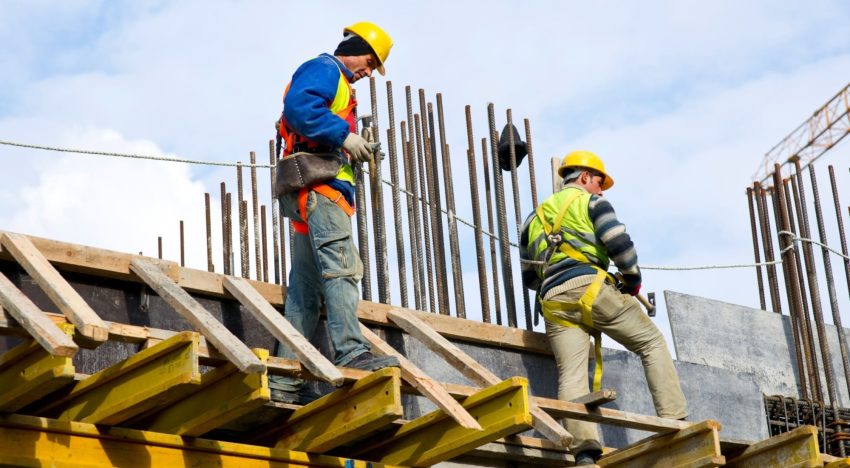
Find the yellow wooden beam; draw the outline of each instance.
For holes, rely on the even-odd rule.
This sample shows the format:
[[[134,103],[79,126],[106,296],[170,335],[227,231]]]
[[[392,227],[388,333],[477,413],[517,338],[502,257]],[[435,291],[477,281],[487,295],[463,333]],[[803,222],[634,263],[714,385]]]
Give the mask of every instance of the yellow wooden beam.
[[[354,453],[363,453],[365,458],[379,460],[384,463],[419,466],[430,465],[444,461],[475,448],[508,435],[524,431],[531,428],[532,422],[528,398],[528,382],[526,378],[514,377],[487,388],[465,399],[461,404],[477,421],[484,430],[465,429],[440,409],[402,425],[388,440],[365,448]]]
[[[727,466],[743,468],[792,467],[807,467],[824,466],[818,446],[818,429],[813,426],[802,426],[793,430],[756,443],[751,445],[740,454],[728,462]]]
[[[355,460],[259,446],[178,436],[153,432],[127,429],[97,427],[91,424],[17,415],[0,416],[0,466],[135,466],[180,467],[215,466],[227,468],[312,467],[335,468],[383,468],[383,465]]]
[[[604,455],[597,463],[601,467],[657,467],[686,466],[696,468],[722,466],[725,462],[725,457],[721,455],[719,437],[720,424],[712,420],[707,420],[673,433],[656,435],[638,442],[630,446]]]
[[[59,419],[104,424],[116,424],[148,411],[168,404],[191,392],[191,387],[201,383],[198,359],[199,335],[193,332],[181,332],[151,348],[143,350],[125,360],[92,375],[75,385],[72,391],[66,396],[41,409],[39,415],[59,413]]]
[[[850,458],[843,458],[827,462],[825,461],[824,468],[850,468]]]
[[[63,356],[53,356],[49,353],[37,342],[33,340],[28,340],[11,349],[0,356],[0,411],[13,412],[73,382],[75,371],[71,357]],[[69,324],[59,325],[67,335],[72,335],[74,327]]]
[[[401,417],[403,413],[400,392],[400,370],[396,368],[386,368],[374,372],[350,386],[339,389],[295,411],[287,421],[276,447],[320,453],[361,438]]]
[[[191,436],[199,436],[255,409],[270,401],[270,392],[266,373],[242,373],[230,362],[204,374],[200,385],[195,392],[156,415],[152,422],[147,426],[147,430],[166,433]],[[263,363],[267,360],[269,353],[266,349],[253,349]]]

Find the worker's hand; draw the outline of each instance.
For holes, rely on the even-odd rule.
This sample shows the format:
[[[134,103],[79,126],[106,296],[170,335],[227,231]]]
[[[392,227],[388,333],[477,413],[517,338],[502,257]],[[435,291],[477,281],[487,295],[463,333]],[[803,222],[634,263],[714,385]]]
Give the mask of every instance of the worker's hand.
[[[373,145],[360,136],[354,133],[349,133],[342,144],[342,148],[347,151],[351,157],[353,162],[369,162],[372,158]]]
[[[617,274],[619,281],[618,288],[622,293],[631,295],[632,296],[636,296],[639,292],[642,284],[640,275],[630,274]]]

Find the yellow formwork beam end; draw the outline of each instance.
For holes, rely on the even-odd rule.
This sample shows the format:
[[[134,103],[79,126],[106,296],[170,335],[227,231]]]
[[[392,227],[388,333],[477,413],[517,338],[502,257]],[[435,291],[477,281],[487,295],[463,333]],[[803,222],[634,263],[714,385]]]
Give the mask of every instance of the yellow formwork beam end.
[[[230,362],[204,374],[201,379],[201,383],[196,392],[159,413],[147,427],[151,431],[190,436],[198,436],[223,425],[265,404],[271,398],[266,371],[255,373],[242,373]],[[269,357],[269,350],[255,348],[253,351],[264,364]]]
[[[385,368],[372,373],[349,386],[337,390],[295,411],[286,422],[276,447],[320,453],[367,436],[372,432],[384,427],[402,416],[400,384],[401,384],[400,372],[399,368]]]
[[[3,353],[0,357],[0,411],[7,412],[13,412],[71,383],[74,379],[75,371],[71,357],[63,356],[53,356],[34,340],[28,340]],[[59,326],[67,335],[72,336],[74,328],[71,324],[63,324]]]
[[[715,467],[724,465],[726,461],[720,450],[719,432],[721,425],[717,421],[707,420],[668,434],[662,434],[651,437],[628,447],[605,454],[597,463],[600,467],[626,467],[630,468],[682,466],[697,467]]]
[[[68,395],[42,410],[41,414],[49,413],[56,408],[61,409],[58,419],[100,424],[117,424],[157,407],[164,406],[192,392],[192,387],[201,383],[201,375],[198,362],[200,335],[194,332],[181,332],[150,348],[141,351],[127,359],[92,375],[78,383]]]
[[[376,444],[363,450],[364,458],[379,460],[384,463],[412,466],[431,465],[454,457],[475,448],[503,437],[530,429],[532,424],[528,395],[528,382],[525,378],[513,377],[473,394],[462,401],[462,406],[473,416],[483,429],[479,430],[464,428],[442,410],[438,410],[404,424],[387,441]]]
[[[742,468],[801,467],[810,467],[823,466],[823,462],[818,445],[818,429],[814,426],[802,426],[793,430],[756,443],[750,446],[733,459],[729,460],[727,466]]]

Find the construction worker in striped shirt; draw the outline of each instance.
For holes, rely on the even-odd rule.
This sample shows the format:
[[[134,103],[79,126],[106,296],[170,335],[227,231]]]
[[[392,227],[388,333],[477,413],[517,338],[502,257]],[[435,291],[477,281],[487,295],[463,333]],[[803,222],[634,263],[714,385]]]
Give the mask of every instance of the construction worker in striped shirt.
[[[539,304],[545,319],[546,332],[554,354],[558,371],[558,399],[571,400],[589,393],[587,372],[589,337],[594,335],[596,368],[594,375],[594,392],[601,387],[601,331],[640,357],[658,417],[681,419],[687,416],[686,403],[672,359],[663,336],[635,299],[641,287],[641,275],[633,243],[624,226],[616,217],[613,207],[601,194],[615,184],[599,157],[588,151],[574,151],[565,156],[558,171],[563,180],[563,188],[542,203],[523,225],[520,242],[523,285],[538,292]],[[601,457],[601,447],[596,423],[566,419],[565,427],[575,437],[570,447],[578,465],[592,465]],[[607,271],[611,260],[620,272],[615,280]]]
[[[350,84],[369,76],[376,70],[383,75],[385,62],[392,46],[392,38],[374,23],[360,22],[343,29],[343,38],[333,54],[322,54],[304,63],[296,70],[286,90],[282,115],[276,126],[284,145],[284,158],[295,153],[321,154],[339,159],[339,169],[326,180],[307,185],[279,197],[282,214],[290,219],[294,229],[292,261],[285,304],[285,316],[299,332],[310,339],[317,328],[321,306],[325,305],[329,334],[334,350],[335,365],[370,370],[400,365],[395,357],[376,357],[371,352],[371,347],[360,331],[357,310],[359,299],[358,283],[363,273],[362,263],[352,239],[351,216],[354,211],[354,181],[352,165],[370,160],[378,149],[355,132],[354,109],[356,104]],[[314,396],[302,391],[303,380],[290,377],[269,376],[272,400],[303,404]],[[279,357],[297,359],[292,351],[277,343],[274,353]]]

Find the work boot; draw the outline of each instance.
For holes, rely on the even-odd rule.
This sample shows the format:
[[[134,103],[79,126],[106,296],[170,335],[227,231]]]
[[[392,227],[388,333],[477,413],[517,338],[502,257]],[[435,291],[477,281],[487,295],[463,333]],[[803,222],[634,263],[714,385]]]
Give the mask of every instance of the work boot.
[[[596,461],[601,457],[601,451],[595,450],[586,450],[579,453],[575,455],[575,466],[581,466],[596,465]]]
[[[345,367],[359,369],[369,371],[373,371],[389,367],[399,367],[400,365],[398,359],[394,356],[386,356],[376,357],[371,352],[367,351],[353,358]]]

